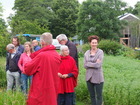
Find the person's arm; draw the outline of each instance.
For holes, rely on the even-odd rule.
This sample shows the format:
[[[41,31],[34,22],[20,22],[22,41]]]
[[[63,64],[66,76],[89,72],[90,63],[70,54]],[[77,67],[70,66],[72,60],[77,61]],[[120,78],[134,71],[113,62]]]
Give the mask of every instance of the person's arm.
[[[86,67],[95,68],[100,68],[102,66],[103,58],[104,55],[103,52],[100,52],[98,56],[98,58],[96,62],[95,63],[91,62],[86,62]]]
[[[70,76],[74,76],[76,79],[78,76],[78,69],[76,65],[76,63],[77,62],[73,61],[74,62],[73,67],[73,71],[67,75]]]
[[[75,45],[71,45],[69,46],[70,56],[73,57],[75,59],[77,53],[77,49]]]
[[[86,52],[84,55],[84,68],[87,69],[88,68],[87,63],[86,56]]]
[[[41,56],[39,55],[37,56],[35,57],[37,58],[31,59],[33,60],[25,64],[24,69],[24,73],[30,76],[31,75],[35,74],[38,70],[39,72],[40,65],[39,67],[40,62],[41,58],[40,60]]]
[[[18,60],[18,65],[19,69],[23,72],[23,55],[21,55],[19,61]]]
[[[8,60],[9,56],[9,53],[7,51],[6,62],[6,71],[9,70],[9,58]]]

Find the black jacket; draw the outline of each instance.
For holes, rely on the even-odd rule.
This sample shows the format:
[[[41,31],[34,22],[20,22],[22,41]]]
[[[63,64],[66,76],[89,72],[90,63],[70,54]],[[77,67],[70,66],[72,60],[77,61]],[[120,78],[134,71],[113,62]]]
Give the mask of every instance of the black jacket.
[[[78,54],[77,49],[75,44],[69,40],[68,40],[66,44],[66,46],[68,46],[70,52],[70,56],[73,57],[76,62],[77,68],[78,66]]]
[[[7,53],[7,57],[6,57],[6,72],[7,70],[13,71],[14,73],[15,71],[19,71],[20,72],[20,70],[18,66],[18,62],[21,54],[21,52],[18,52],[14,55],[14,57],[11,59],[12,60],[12,65],[11,66],[9,61],[10,61],[11,54],[10,53]],[[15,68],[16,70],[13,70],[13,68]],[[16,67],[13,67],[13,66],[16,66]],[[12,67],[13,67],[13,68]]]

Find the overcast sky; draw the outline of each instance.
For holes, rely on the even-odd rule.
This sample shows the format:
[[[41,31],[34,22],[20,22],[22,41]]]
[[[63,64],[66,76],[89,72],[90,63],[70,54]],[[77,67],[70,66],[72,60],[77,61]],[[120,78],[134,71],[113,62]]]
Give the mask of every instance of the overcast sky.
[[[6,21],[6,17],[10,16],[9,15],[14,13],[12,10],[13,5],[14,7],[14,1],[16,0],[0,0],[0,1],[2,4],[4,10],[3,15],[3,17]],[[140,0],[121,0],[125,2],[130,6],[134,6],[137,2],[138,1],[140,1]],[[77,0],[81,3],[86,0]]]

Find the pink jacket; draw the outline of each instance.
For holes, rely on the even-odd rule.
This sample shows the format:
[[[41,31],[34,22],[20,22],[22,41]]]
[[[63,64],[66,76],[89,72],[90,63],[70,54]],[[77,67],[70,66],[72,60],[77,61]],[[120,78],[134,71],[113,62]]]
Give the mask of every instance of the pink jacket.
[[[29,57],[26,53],[22,53],[18,62],[18,65],[22,73],[24,73],[24,65],[32,60],[30,56]]]

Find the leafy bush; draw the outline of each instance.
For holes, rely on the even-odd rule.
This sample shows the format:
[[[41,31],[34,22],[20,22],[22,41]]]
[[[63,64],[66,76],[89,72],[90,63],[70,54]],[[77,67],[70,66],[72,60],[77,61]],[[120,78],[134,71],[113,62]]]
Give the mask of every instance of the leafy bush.
[[[126,46],[122,46],[122,48],[120,50],[120,55],[127,56],[125,57],[135,58],[136,57],[135,52],[132,48]]]
[[[115,41],[107,40],[101,40],[99,43],[98,47],[104,51],[104,53],[111,55],[119,55],[120,51],[120,50],[122,47],[122,45]],[[90,49],[90,45],[88,44],[84,44],[82,48],[83,53],[84,53],[88,50]]]
[[[6,54],[6,45],[10,43],[11,39],[10,41],[10,36],[9,35],[3,36],[0,35],[0,42],[1,40],[0,49],[0,56],[5,56]]]
[[[85,43],[82,47],[82,52],[84,53],[88,50],[90,49],[90,45],[86,43],[86,45]]]
[[[135,51],[135,58],[140,60],[140,51]]]
[[[3,71],[6,69],[2,67],[0,67],[0,86],[1,88],[5,88],[6,86],[6,71]]]
[[[109,40],[101,40],[98,46],[99,48],[103,50],[106,54],[113,55],[118,55],[120,50],[122,47],[122,45],[115,41]]]

